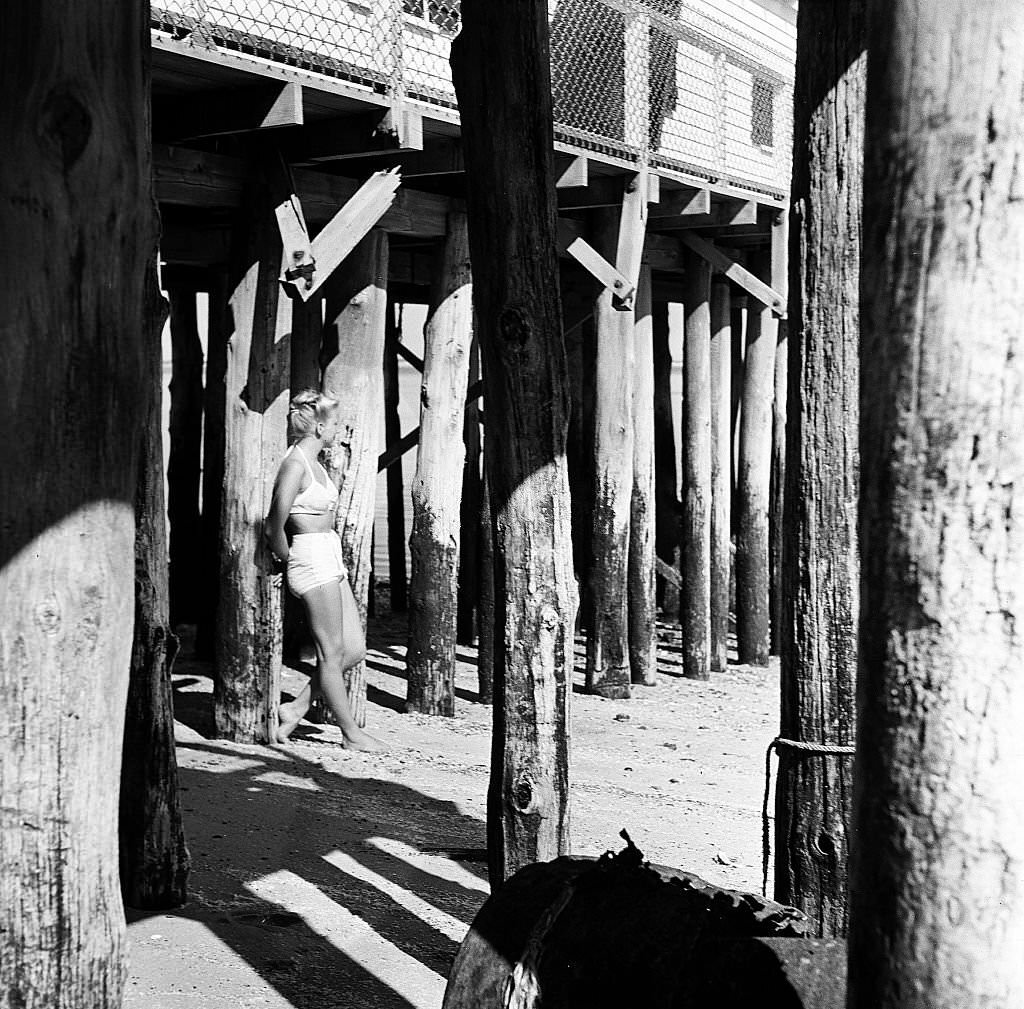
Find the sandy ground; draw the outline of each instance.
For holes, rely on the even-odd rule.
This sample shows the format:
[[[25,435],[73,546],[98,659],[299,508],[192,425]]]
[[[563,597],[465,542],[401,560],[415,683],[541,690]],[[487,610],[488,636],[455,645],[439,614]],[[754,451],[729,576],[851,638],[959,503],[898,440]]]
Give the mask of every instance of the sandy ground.
[[[404,714],[404,620],[392,617],[370,624],[368,728],[391,747],[384,755],[344,751],[337,728],[302,723],[289,745],[270,747],[235,744],[213,739],[209,668],[189,657],[187,644],[174,674],[180,777],[186,830],[193,863],[188,906],[164,915],[128,911],[130,946],[126,1009],[350,1009],[438,1009],[457,947],[488,892],[484,856],[491,709],[476,703],[476,651],[459,647],[458,714],[450,719]],[[661,627],[658,685],[637,688],[631,700],[612,701],[582,694],[582,671],[578,667],[572,714],[572,845],[574,853],[592,855],[623,846],[617,834],[624,827],[649,861],[688,870],[729,888],[761,892],[763,759],[778,722],[778,670],[733,666],[704,684],[681,677],[677,630]],[[300,668],[285,668],[283,689],[292,694],[306,681]]]

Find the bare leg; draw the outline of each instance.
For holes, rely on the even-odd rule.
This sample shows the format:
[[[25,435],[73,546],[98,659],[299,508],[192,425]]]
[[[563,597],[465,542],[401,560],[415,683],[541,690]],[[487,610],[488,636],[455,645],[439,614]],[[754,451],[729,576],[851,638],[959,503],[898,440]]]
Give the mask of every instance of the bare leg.
[[[303,596],[317,652],[317,686],[331,710],[342,732],[346,748],[371,751],[383,749],[381,744],[357,725],[352,714],[343,673],[364,658],[365,646],[354,598],[346,580],[317,587]],[[281,706],[278,740],[285,741],[309,706],[312,691],[308,685],[292,703]]]
[[[305,715],[310,707],[312,696],[312,682],[306,684],[300,692],[292,701],[280,705],[278,710],[279,714],[279,724],[277,734],[277,742],[282,743],[287,740],[299,722]]]

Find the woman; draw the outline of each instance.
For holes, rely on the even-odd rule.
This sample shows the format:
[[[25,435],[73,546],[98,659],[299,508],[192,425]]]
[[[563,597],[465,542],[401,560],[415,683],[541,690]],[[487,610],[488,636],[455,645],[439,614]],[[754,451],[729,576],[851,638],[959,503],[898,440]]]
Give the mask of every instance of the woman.
[[[287,568],[287,587],[304,603],[317,654],[316,687],[326,701],[343,733],[345,748],[366,751],[381,750],[381,744],[357,726],[352,714],[343,673],[365,658],[365,643],[356,606],[343,561],[340,538],[334,528],[338,491],[318,458],[325,444],[331,441],[338,427],[337,401],[312,389],[296,394],[290,405],[288,419],[289,448],[277,474],[270,511],[265,523],[264,534],[274,558]],[[312,681],[294,700],[279,707],[278,743],[286,741],[311,704]]]

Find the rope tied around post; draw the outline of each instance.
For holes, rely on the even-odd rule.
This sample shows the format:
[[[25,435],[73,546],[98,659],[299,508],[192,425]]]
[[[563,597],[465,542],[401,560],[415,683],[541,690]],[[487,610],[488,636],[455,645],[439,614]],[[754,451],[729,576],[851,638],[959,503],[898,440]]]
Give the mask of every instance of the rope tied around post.
[[[762,831],[763,835],[762,864],[763,876],[762,895],[767,896],[768,869],[770,856],[770,828],[768,808],[771,782],[771,757],[773,750],[787,749],[810,756],[852,756],[855,752],[855,746],[840,744],[827,744],[787,739],[780,736],[772,740],[766,749],[765,766],[765,786],[762,809]]]

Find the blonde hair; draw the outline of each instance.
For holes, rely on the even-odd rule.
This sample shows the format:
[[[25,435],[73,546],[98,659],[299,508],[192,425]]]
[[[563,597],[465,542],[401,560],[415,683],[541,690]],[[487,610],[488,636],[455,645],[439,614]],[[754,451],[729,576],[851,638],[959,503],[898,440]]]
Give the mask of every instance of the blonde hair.
[[[314,432],[317,424],[325,420],[339,405],[337,400],[314,389],[306,389],[295,395],[290,402],[288,414],[288,437],[289,445]]]

